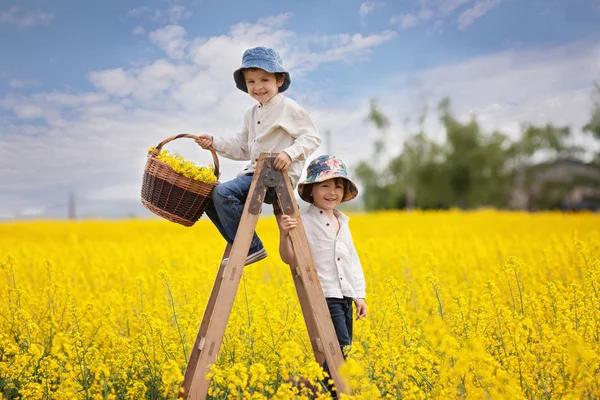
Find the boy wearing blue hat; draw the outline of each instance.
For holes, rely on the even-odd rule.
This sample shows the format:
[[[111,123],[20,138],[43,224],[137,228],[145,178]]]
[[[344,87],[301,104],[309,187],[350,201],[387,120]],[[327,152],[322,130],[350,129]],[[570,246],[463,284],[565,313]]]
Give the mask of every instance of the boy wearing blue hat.
[[[273,48],[257,47],[244,51],[241,67],[232,74],[237,88],[250,95],[257,103],[245,113],[243,130],[233,138],[224,138],[203,134],[195,141],[203,148],[213,147],[220,156],[235,160],[251,161],[233,180],[216,185],[212,193],[212,203],[204,210],[226,241],[232,245],[239,225],[252,179],[260,153],[280,153],[273,164],[277,170],[287,170],[293,186],[297,184],[307,158],[319,147],[321,141],[317,128],[304,109],[291,99],[282,94],[291,84],[290,74],[283,66],[282,58]],[[246,261],[246,265],[259,261],[267,256],[264,246],[255,232]],[[272,191],[268,191],[264,201],[271,204],[274,199]]]

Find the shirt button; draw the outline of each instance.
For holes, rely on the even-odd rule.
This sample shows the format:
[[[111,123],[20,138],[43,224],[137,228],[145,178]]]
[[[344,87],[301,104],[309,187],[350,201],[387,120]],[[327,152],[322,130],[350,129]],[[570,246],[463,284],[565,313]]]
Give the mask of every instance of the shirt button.
[[[329,226],[331,224],[328,223],[325,225]]]
[[[340,276],[340,280],[343,280],[342,276],[341,278]]]
[[[323,214],[323,211],[320,211],[320,214]]]
[[[342,259],[338,257],[337,260],[338,261],[340,261]]]
[[[255,159],[255,162],[259,161],[257,160],[259,159]]]
[[[262,122],[258,121],[257,120],[257,124],[260,124]]]

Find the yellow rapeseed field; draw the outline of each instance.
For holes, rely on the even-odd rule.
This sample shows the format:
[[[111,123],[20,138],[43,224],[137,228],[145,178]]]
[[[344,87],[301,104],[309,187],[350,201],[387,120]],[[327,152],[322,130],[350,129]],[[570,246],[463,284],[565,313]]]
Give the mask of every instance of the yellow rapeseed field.
[[[343,372],[353,386],[356,398],[508,398],[600,398],[600,216],[595,214],[511,213],[484,210],[473,212],[394,212],[352,215],[351,227],[367,280],[368,319],[355,322],[354,344]],[[0,391],[5,398],[102,399],[174,399],[216,274],[224,243],[211,223],[204,218],[189,229],[162,220],[140,221],[27,222],[0,224]],[[238,399],[293,398],[297,390],[285,381],[300,375],[315,382],[322,373],[315,363],[288,267],[277,257],[278,233],[274,218],[265,216],[257,226],[270,257],[246,268],[214,373],[209,397]]]

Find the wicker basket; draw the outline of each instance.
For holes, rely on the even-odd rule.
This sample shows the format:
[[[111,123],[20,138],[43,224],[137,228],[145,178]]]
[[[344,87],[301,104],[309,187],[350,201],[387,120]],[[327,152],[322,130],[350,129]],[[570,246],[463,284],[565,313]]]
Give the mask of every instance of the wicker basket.
[[[189,138],[196,139],[197,136],[186,134],[180,134],[164,140],[149,154],[144,171],[141,193],[142,204],[152,212],[168,220],[188,227],[193,225],[202,215],[206,207],[210,203],[212,190],[220,182],[206,183],[187,178],[176,172],[167,164],[156,158],[159,154],[163,146],[173,140],[181,138]],[[208,150],[212,153],[215,167],[215,174],[218,180],[219,174],[219,161],[215,151],[211,146]]]

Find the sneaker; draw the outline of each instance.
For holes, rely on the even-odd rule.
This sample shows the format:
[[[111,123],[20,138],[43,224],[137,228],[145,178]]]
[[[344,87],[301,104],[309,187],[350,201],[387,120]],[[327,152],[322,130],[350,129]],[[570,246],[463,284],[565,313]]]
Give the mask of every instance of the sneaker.
[[[255,252],[248,255],[246,259],[245,265],[247,265],[252,264],[261,260],[267,257],[267,253],[264,247],[259,250]],[[227,264],[229,260],[229,258],[224,258],[221,263]]]

